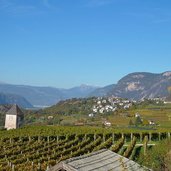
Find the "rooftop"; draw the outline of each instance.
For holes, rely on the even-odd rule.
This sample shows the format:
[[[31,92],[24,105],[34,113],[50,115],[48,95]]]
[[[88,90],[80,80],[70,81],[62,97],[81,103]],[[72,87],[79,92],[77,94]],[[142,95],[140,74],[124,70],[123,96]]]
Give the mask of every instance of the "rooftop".
[[[23,113],[19,107],[17,106],[19,105],[14,104],[7,112],[6,114],[11,115],[21,115],[19,116],[23,115]]]
[[[50,171],[62,171],[60,170],[67,171],[120,171],[124,170],[131,171],[138,171],[151,170],[144,167],[142,167],[137,163],[122,156],[121,156],[118,154],[109,150],[104,149],[99,151],[86,155],[69,159],[61,162],[53,167]]]

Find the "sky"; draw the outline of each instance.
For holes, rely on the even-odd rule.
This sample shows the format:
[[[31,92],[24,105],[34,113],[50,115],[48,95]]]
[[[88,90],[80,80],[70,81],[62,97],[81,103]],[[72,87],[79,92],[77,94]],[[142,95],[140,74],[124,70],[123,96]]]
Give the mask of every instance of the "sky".
[[[171,70],[171,0],[24,0],[0,0],[0,82],[15,84],[43,86],[49,86],[61,88],[68,88],[84,84],[99,86],[104,86],[116,83],[119,79],[128,74],[134,72],[146,72],[159,73]]]

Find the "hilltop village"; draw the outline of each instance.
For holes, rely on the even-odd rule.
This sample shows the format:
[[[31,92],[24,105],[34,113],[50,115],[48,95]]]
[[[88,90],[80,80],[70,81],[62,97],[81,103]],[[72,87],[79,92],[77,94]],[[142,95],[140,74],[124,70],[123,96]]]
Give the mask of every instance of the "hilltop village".
[[[138,125],[140,126],[147,125],[156,126],[160,124],[160,120],[156,117],[159,112],[158,108],[155,113],[148,108],[148,115],[144,115],[147,109],[144,109],[147,107],[165,105],[164,100],[159,98],[151,99],[146,99],[138,101],[119,98],[113,97],[93,97],[91,98],[77,98],[61,101],[55,105],[51,107],[36,111],[28,112],[25,116],[25,124],[31,124],[35,125],[39,124],[46,125],[71,125],[69,126],[75,125],[79,126],[83,125],[106,126],[117,126],[117,127]],[[145,110],[138,110],[142,108]]]

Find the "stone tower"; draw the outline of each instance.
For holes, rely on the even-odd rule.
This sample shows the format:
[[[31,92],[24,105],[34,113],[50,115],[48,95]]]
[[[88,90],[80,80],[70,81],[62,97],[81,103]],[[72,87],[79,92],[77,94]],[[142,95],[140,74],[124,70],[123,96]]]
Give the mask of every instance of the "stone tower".
[[[24,115],[18,106],[16,104],[12,106],[10,110],[6,113],[5,123],[5,127],[8,131],[10,129],[14,129],[18,128],[23,124],[24,120]]]

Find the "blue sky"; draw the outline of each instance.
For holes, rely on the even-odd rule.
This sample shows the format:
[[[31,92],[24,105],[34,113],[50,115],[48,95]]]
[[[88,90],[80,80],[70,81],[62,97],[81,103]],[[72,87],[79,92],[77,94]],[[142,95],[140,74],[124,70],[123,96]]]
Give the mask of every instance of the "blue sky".
[[[0,81],[16,84],[22,84],[60,87],[69,88],[84,83],[92,85],[104,86],[115,83],[122,77],[131,72],[141,71],[158,73],[171,70],[171,0],[74,0],[0,0]]]

